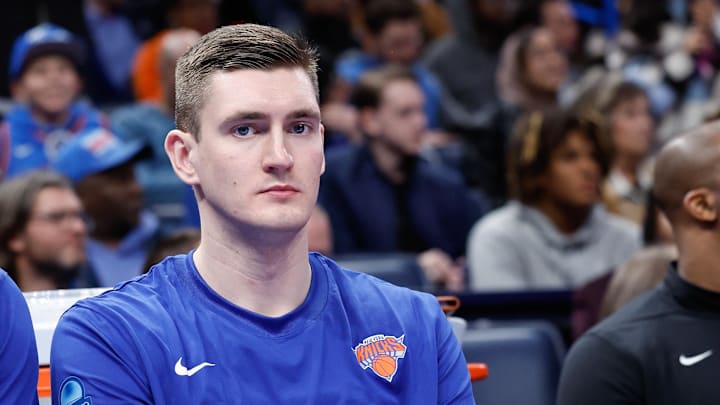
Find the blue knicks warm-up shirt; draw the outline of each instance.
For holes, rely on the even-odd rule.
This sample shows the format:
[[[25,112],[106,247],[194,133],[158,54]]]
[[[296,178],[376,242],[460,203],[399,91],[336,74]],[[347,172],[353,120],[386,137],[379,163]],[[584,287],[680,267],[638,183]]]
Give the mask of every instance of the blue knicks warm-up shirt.
[[[310,258],[312,273],[311,288],[303,304],[287,315],[277,318],[266,317],[237,307],[211,290],[200,276],[190,255],[174,256],[157,265],[148,273],[99,296],[78,302],[64,314],[54,334],[51,361],[53,404],[79,404],[141,403],[171,404],[473,404],[469,373],[460,346],[434,296],[394,286],[364,274],[347,271],[322,255],[311,253]]]

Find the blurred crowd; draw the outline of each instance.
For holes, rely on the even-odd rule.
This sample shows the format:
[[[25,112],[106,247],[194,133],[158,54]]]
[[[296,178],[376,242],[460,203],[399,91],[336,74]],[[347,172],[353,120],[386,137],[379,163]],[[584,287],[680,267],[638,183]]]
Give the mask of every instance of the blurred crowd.
[[[0,18],[7,74],[0,130],[0,263],[24,291],[78,287],[111,286],[138,275],[169,254],[187,252],[199,243],[199,221],[192,190],[177,179],[164,152],[164,137],[174,126],[174,69],[176,60],[205,33],[220,25],[249,22],[269,24],[308,38],[320,51],[320,99],[325,130],[326,170],[322,178],[318,206],[310,221],[310,248],[330,256],[415,254],[429,290],[474,292],[576,289],[580,312],[575,320],[579,332],[639,292],[657,283],[674,255],[672,231],[651,198],[653,158],[660,146],[683,131],[719,116],[720,4],[714,0],[245,0],[50,0],[25,2]]]

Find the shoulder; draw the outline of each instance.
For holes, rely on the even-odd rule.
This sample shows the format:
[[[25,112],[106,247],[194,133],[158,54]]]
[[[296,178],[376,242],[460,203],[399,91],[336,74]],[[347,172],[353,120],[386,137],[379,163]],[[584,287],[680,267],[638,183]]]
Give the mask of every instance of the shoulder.
[[[371,160],[366,154],[366,150],[362,147],[354,145],[348,145],[333,149],[326,154],[326,170],[323,175],[323,179],[334,178],[345,178],[351,175],[358,170],[359,165],[370,164]]]
[[[21,324],[26,327],[25,332],[33,333],[30,318],[28,306],[24,296],[16,284],[4,270],[0,269],[0,319],[2,319],[3,325],[14,325],[18,327]],[[0,328],[0,334],[5,335],[13,332],[12,328],[6,328]],[[0,338],[0,353],[2,350],[2,338]],[[14,330],[15,334],[21,330]]]
[[[639,242],[641,231],[639,226],[635,223],[618,215],[608,212],[604,207],[596,207],[594,215],[596,223],[600,226],[604,227],[608,235],[612,235],[613,238],[620,237],[637,238]]]
[[[496,237],[512,238],[518,231],[518,226],[522,223],[521,216],[521,205],[515,202],[511,202],[490,212],[483,217],[476,223],[471,232],[472,234],[482,236],[486,235]]]
[[[390,307],[394,310],[405,311],[422,311],[426,313],[433,313],[437,312],[439,305],[435,296],[395,285],[377,278],[368,274],[355,271],[341,267],[331,259],[316,253],[311,253],[325,267],[346,303],[362,305],[368,311],[377,311],[381,313]]]
[[[329,150],[326,154],[326,160],[328,165],[342,165],[348,162],[348,159],[352,159],[360,153],[361,148],[355,145],[345,145]]]
[[[128,325],[148,325],[171,316],[169,302],[177,297],[178,292],[173,287],[178,272],[182,271],[185,255],[178,255],[166,259],[156,265],[147,273],[120,284],[109,290],[97,296],[80,300],[63,314],[61,321],[84,325],[92,328],[106,322],[121,322]]]
[[[429,162],[429,161],[423,158],[419,158],[417,165],[417,173],[422,177],[421,181],[426,182],[430,182],[434,185],[456,188],[465,190],[465,188],[462,176],[458,172],[439,164]]]
[[[591,329],[587,332],[588,336],[604,341],[607,345],[612,346],[619,351],[630,353],[638,352],[646,346],[649,338],[655,333],[654,328],[658,321],[665,316],[665,291],[660,287],[643,294]]]
[[[24,299],[18,287],[10,277],[4,270],[0,269],[0,300],[4,301],[4,302],[13,304],[18,302]],[[11,308],[10,308],[5,305],[1,305],[0,309],[7,313],[11,312]]]
[[[27,303],[22,293],[16,284],[4,270],[0,269],[0,315],[5,323],[10,318],[18,318],[28,313],[28,320],[29,318],[29,312]]]
[[[354,49],[341,54],[336,64],[336,74],[342,79],[352,83],[357,82],[365,71],[372,68],[380,63],[376,58],[360,50]]]

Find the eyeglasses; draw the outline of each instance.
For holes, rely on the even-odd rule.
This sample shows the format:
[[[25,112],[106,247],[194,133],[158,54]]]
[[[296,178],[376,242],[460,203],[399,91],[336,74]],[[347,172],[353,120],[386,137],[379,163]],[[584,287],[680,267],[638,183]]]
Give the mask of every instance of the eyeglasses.
[[[59,225],[67,223],[70,220],[79,221],[89,227],[93,224],[91,220],[84,211],[76,210],[78,211],[69,210],[67,211],[58,211],[45,213],[32,216],[30,220],[35,220],[45,222],[54,225]]]

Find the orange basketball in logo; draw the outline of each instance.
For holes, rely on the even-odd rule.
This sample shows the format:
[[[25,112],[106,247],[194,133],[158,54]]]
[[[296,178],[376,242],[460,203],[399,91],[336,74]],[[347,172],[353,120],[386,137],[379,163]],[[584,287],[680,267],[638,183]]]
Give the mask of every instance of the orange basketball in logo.
[[[373,359],[372,364],[372,368],[378,375],[382,377],[387,378],[394,374],[396,370],[397,364],[395,359],[387,355],[380,355]]]

